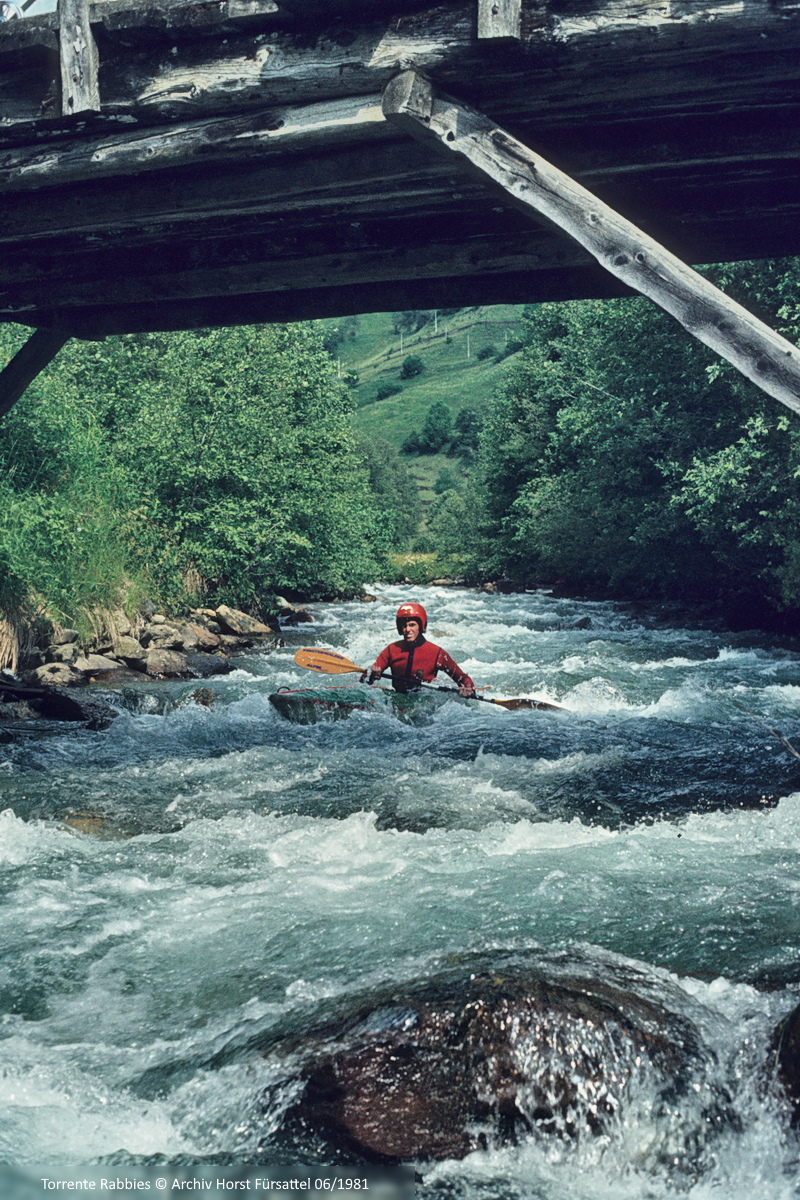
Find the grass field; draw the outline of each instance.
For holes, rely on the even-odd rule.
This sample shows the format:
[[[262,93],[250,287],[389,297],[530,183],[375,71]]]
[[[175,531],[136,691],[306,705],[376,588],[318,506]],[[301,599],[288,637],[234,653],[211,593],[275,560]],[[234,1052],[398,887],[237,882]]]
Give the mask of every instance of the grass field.
[[[522,306],[505,305],[465,308],[446,318],[438,318],[410,336],[401,336],[393,330],[394,314],[382,313],[322,322],[327,327],[338,327],[345,335],[336,348],[342,374],[356,372],[359,384],[352,389],[357,406],[353,419],[356,428],[370,439],[383,439],[399,450],[411,431],[421,431],[430,405],[439,400],[447,405],[454,420],[461,409],[479,407],[488,401],[515,355],[496,363],[493,356],[481,359],[477,356],[486,346],[502,352],[509,340],[520,338]],[[456,474],[464,472],[461,460],[438,454],[404,458],[418,486],[423,509],[422,530],[426,528],[428,511],[435,497],[434,484],[444,467]],[[425,369],[411,379],[401,379],[402,362],[409,356],[420,357]],[[380,384],[398,384],[402,390],[384,400],[375,399]]]
[[[493,346],[499,351],[504,349],[507,338],[519,337],[521,306],[507,305],[464,309],[452,316],[429,324],[413,335],[402,338],[392,330],[393,314],[369,314],[358,317],[354,337],[346,336],[338,348],[342,372],[355,371],[360,378],[353,394],[359,407],[354,416],[355,426],[370,437],[383,438],[398,449],[412,430],[421,428],[430,405],[438,400],[448,405],[454,418],[462,407],[475,407],[487,402],[512,356],[497,364],[492,357],[482,360],[476,356],[484,347]],[[400,379],[402,363],[407,356],[418,356],[425,367],[420,375],[407,380]],[[402,391],[384,400],[374,399],[381,383],[400,384]],[[324,324],[338,325],[336,320]]]

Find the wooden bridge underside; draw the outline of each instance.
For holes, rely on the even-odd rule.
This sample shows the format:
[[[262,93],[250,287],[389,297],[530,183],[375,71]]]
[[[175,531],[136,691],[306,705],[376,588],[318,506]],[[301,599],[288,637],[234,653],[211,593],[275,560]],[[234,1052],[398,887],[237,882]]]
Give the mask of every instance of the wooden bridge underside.
[[[79,336],[339,315],[356,312],[623,294],[626,289],[563,233],[518,213],[507,198],[384,120],[381,90],[398,71],[414,68],[548,158],[689,263],[800,254],[800,2],[747,0],[715,7],[692,0],[523,0],[520,37],[497,41],[478,37],[475,0],[227,0],[188,4],[175,0],[100,0],[89,9],[100,62],[98,111],[61,116],[57,16],[0,24],[0,319]]]

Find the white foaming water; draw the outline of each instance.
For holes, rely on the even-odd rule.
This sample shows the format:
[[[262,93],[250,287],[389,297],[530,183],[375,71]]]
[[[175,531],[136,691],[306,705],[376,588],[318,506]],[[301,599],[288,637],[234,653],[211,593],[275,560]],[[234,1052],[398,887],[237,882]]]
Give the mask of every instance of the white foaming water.
[[[574,1139],[541,1135],[424,1169],[424,1193],[471,1197],[622,1200],[671,1196],[787,1199],[797,1193],[797,1144],[769,1082],[769,1047],[775,1026],[800,996],[800,773],[780,742],[732,699],[800,743],[800,658],[762,638],[645,625],[615,606],[426,589],[431,631],[492,695],[544,693],[567,707],[567,713],[517,712],[449,702],[415,726],[377,710],[311,726],[289,725],[268,703],[270,691],[309,683],[292,661],[294,647],[312,639],[307,628],[285,651],[243,659],[235,674],[210,681],[217,700],[211,711],[189,702],[194,684],[152,685],[152,708],[141,701],[103,734],[67,733],[8,744],[0,773],[0,880],[2,884],[0,1159],[18,1163],[77,1163],[109,1157],[254,1160],[268,1156],[287,1104],[300,1087],[289,1059],[270,1050],[389,985],[401,989],[477,958],[486,968],[508,956],[580,963],[597,976],[622,969],[700,1031],[713,1087],[727,1095],[725,1119],[709,1133],[703,1080],[674,1113],[657,1107],[648,1077],[631,1080],[604,1135]],[[390,587],[376,604],[319,605],[312,638],[366,665],[393,634],[393,609],[410,591]],[[569,628],[588,615],[592,628]]]

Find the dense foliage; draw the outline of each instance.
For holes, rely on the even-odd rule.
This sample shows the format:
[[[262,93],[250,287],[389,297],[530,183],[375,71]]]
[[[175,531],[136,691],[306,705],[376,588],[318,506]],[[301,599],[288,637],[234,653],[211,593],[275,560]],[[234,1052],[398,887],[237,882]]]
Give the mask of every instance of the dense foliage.
[[[469,545],[466,565],[476,574],[507,573],[521,580],[550,580],[563,576],[574,586],[611,588],[616,594],[723,601],[728,609],[800,607],[800,493],[800,420],[750,384],[646,300],[544,304],[526,311],[526,344],[488,410],[469,496],[462,487],[443,494],[432,513],[431,524],[445,553]],[[800,263],[794,261],[709,269],[709,275],[795,342],[800,324]]]
[[[388,446],[369,458],[349,426],[352,402],[314,326],[251,327],[169,335],[131,335],[93,344],[71,342],[0,424],[0,605],[7,607],[33,595],[57,617],[74,620],[80,609],[109,605],[143,590],[168,605],[203,600],[263,610],[275,591],[318,596],[353,591],[378,572],[387,552],[404,541],[413,515],[404,468]],[[8,358],[25,334],[4,328],[2,351]]]

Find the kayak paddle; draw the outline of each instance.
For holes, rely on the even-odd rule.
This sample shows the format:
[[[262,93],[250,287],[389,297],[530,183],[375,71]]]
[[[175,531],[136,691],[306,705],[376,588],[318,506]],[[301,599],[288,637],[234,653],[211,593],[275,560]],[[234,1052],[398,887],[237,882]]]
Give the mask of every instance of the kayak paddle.
[[[296,664],[306,669],[322,673],[356,673],[363,674],[365,670],[337,652],[322,649],[300,648],[293,657]],[[510,711],[524,709],[551,710],[562,710],[562,706],[550,702],[519,698],[503,700],[485,697],[476,694],[472,699],[502,707]],[[422,683],[422,687],[443,692],[458,693],[458,689]]]

